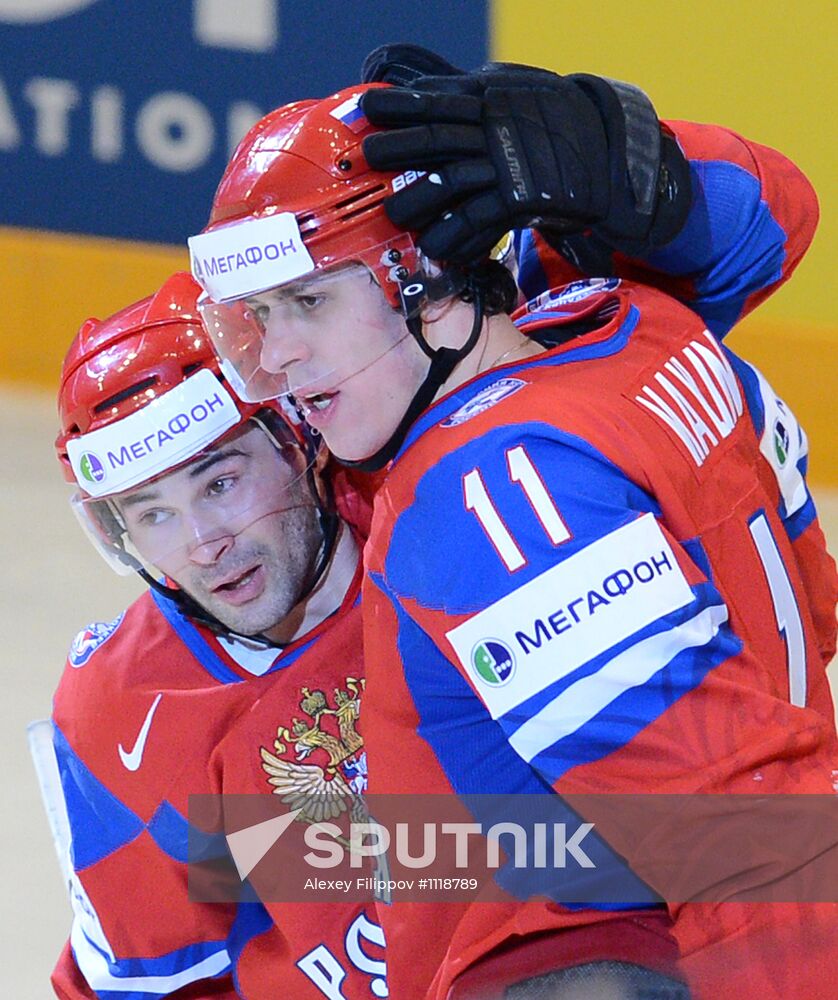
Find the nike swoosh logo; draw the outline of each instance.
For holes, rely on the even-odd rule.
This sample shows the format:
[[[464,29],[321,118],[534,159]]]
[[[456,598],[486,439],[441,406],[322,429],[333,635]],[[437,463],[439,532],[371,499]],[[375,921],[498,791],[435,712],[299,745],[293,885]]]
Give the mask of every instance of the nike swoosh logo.
[[[118,747],[120,759],[127,770],[134,772],[140,767],[147,738],[154,714],[163,696],[160,692],[155,699],[145,718],[133,749],[128,753],[120,743]]]

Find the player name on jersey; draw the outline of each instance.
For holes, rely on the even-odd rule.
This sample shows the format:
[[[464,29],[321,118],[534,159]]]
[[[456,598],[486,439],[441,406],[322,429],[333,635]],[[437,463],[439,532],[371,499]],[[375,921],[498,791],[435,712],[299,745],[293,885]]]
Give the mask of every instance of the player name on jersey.
[[[660,370],[644,386],[635,399],[666,424],[684,444],[697,466],[701,466],[715,446],[730,435],[743,411],[743,402],[734,373],[722,350],[706,329],[703,334],[707,344],[695,339],[684,349],[668,359]]]

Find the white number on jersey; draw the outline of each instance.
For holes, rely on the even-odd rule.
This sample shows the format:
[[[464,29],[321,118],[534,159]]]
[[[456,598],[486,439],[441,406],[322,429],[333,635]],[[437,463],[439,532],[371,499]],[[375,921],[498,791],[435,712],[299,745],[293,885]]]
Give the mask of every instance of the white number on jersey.
[[[750,523],[750,531],[765,573],[773,604],[778,630],[783,636],[786,644],[789,681],[789,698],[792,704],[802,707],[806,704],[806,658],[804,632],[796,599],[781,556],[764,513],[760,514]]]
[[[523,446],[519,445],[506,450],[507,469],[511,481],[519,484],[535,514],[552,544],[558,545],[569,539],[571,535],[562,519],[539,474]],[[479,471],[476,467],[463,476],[464,501],[466,509],[474,512],[484,531],[508,570],[512,572],[524,566],[527,561],[496,508],[487,490]]]

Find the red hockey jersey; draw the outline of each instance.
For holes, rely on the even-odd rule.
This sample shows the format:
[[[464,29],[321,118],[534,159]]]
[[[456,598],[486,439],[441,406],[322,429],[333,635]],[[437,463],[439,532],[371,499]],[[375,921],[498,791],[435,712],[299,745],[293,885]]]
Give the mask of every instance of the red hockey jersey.
[[[608,279],[582,282],[532,301],[516,319],[521,329],[560,345],[532,359],[488,371],[436,403],[413,427],[376,500],[364,591],[367,678],[366,723],[372,793],[603,793],[832,793],[838,746],[825,666],[835,647],[836,578],[805,482],[806,438],[793,415],[756,370],[720,346],[695,313],[655,290]],[[817,907],[786,910],[765,906],[669,910],[669,920],[698,996],[827,996],[820,972],[801,978],[801,967],[821,969],[838,957],[828,929],[836,911]],[[561,900],[515,904],[381,907],[394,995],[445,999],[490,953],[519,942],[508,969],[519,978],[538,969],[519,944],[586,923],[584,913],[562,907]],[[617,955],[629,927],[657,913],[603,908],[588,913],[589,934],[572,951],[600,957],[612,923]],[[636,953],[647,963],[666,968],[670,956],[658,928],[650,927]],[[807,920],[816,958],[803,960],[801,926]],[[560,938],[547,961],[563,954]]]
[[[268,794],[273,790],[260,748],[273,750],[278,726],[300,716],[301,689],[356,691],[349,710],[353,738],[341,764],[359,792],[366,780],[365,755],[357,717],[363,676],[357,578],[339,613],[286,650],[247,651],[225,644],[184,617],[171,600],[147,592],[113,623],[89,626],[75,640],[54,703],[55,744],[71,831],[73,925],[70,943],[53,974],[53,984],[60,997],[234,997],[331,997],[339,987],[347,998],[380,997],[384,974],[380,928],[359,904],[290,904],[269,914],[260,903],[200,903],[188,899],[189,795],[227,792]],[[347,942],[357,944],[363,970],[347,957]],[[341,733],[336,716],[325,717],[321,728]],[[315,750],[308,764],[322,767],[321,753]]]

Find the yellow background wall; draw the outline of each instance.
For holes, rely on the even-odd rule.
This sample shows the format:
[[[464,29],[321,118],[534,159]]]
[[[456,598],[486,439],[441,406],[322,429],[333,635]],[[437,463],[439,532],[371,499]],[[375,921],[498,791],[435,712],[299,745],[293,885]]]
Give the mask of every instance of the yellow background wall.
[[[0,329],[0,379],[56,390],[63,356],[81,322],[90,316],[103,317],[154,291],[172,271],[189,268],[188,254],[179,248],[97,238],[52,234],[0,227],[0,300],[4,305],[3,325]]]
[[[836,5],[820,0],[805,0],[793,5],[771,0],[706,0],[701,4],[640,0],[601,0],[593,5],[555,0],[493,0],[492,15],[493,57],[547,66],[561,72],[584,70],[629,80],[648,90],[661,116],[720,122],[788,154],[812,179],[821,200],[822,221],[814,245],[791,281],[730,336],[734,348],[758,365],[791,404],[809,432],[812,449],[812,480],[838,485],[838,438],[831,429],[838,391],[838,336],[831,293],[838,240],[838,175],[834,161]],[[178,248],[0,229],[0,293],[4,306],[4,329],[0,330],[0,378],[52,389],[56,384],[61,358],[79,323],[89,315],[105,315],[150,292],[173,270],[187,267],[186,253]]]
[[[790,282],[729,336],[731,346],[763,370],[778,392],[786,398],[809,433],[812,456],[811,480],[838,486],[838,436],[834,431],[838,397],[838,326],[834,297],[838,236],[838,175],[835,132],[838,35],[838,5],[822,0],[786,3],[775,0],[705,0],[701,3],[655,0],[602,0],[591,4],[547,0],[493,0],[493,58],[542,65],[560,72],[588,71],[630,81],[647,90],[661,116],[719,123],[787,154],[809,176],[821,200],[821,223],[813,246]]]

